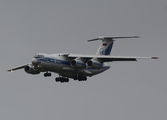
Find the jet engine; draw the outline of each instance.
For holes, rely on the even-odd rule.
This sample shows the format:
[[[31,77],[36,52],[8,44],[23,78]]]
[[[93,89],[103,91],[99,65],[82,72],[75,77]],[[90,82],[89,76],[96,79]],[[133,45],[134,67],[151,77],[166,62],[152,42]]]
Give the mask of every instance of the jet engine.
[[[34,69],[34,67],[30,65],[28,65],[24,67],[25,72],[31,74],[39,74],[41,72],[39,71],[36,69]]]
[[[71,60],[70,65],[75,68],[86,68],[86,63],[85,63],[80,59],[76,58],[76,59]]]
[[[87,61],[87,66],[92,68],[99,69],[103,67],[103,64],[96,60],[92,59]]]

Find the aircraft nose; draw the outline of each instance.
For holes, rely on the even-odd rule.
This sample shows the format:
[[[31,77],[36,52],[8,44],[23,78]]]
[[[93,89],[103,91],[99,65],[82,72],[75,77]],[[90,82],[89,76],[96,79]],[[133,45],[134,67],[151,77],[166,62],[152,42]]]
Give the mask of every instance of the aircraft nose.
[[[37,64],[37,59],[35,58],[33,58],[31,62],[32,62],[33,65]]]

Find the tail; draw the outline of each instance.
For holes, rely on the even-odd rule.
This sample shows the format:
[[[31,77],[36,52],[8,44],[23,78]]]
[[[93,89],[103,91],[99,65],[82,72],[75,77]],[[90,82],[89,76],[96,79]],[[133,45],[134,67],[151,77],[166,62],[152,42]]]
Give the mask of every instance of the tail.
[[[133,36],[129,37],[100,37],[93,39],[87,41],[90,42],[91,41],[102,40],[102,43],[99,48],[96,54],[97,55],[110,55],[113,45],[115,40],[114,39],[130,38],[139,38],[139,36]]]

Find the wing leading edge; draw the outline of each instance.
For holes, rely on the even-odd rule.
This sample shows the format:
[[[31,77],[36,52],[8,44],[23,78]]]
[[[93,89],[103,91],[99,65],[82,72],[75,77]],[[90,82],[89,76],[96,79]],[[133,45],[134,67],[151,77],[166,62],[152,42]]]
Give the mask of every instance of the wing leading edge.
[[[12,69],[7,70],[8,72],[12,72],[16,70],[22,69],[26,66],[30,64],[26,64]]]
[[[77,58],[78,57],[86,59],[90,59],[95,58],[102,60],[103,62],[107,62],[120,61],[137,61],[137,59],[158,59],[158,57],[139,57],[133,56],[135,57],[131,56],[116,56],[102,55],[85,55],[73,54],[69,54],[68,57],[73,58]]]

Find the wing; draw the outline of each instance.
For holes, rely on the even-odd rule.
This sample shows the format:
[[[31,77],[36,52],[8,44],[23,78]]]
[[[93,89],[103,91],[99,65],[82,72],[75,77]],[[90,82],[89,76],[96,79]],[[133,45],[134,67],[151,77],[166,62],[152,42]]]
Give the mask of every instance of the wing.
[[[139,57],[125,56],[116,56],[102,55],[85,55],[73,54],[69,54],[68,57],[73,58],[77,58],[78,57],[88,60],[94,58],[96,58],[104,62],[108,62],[119,61],[137,61],[137,59],[158,59],[158,57]]]
[[[12,72],[16,70],[22,69],[26,66],[30,64],[26,64],[12,69],[7,70],[8,72]]]

